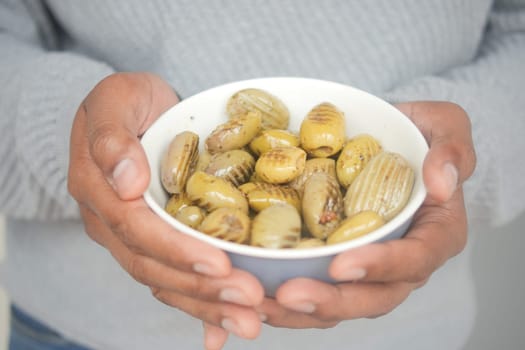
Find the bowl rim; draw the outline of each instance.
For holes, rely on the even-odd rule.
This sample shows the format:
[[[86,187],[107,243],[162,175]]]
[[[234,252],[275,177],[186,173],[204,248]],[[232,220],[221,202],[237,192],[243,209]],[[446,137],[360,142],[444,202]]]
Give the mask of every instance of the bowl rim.
[[[207,235],[180,222],[167,213],[156,201],[150,192],[150,185],[154,179],[150,175],[150,182],[146,191],[143,195],[144,200],[153,211],[171,226],[181,233],[186,234],[230,253],[253,257],[273,259],[303,259],[333,255],[371,243],[376,242],[387,236],[410,220],[422,204],[427,194],[424,184],[418,191],[412,194],[411,199],[402,211],[384,225],[370,233],[346,242],[318,247],[295,249],[279,249],[256,247],[227,241]],[[256,86],[270,81],[303,82],[331,85],[346,89],[352,90],[356,93],[366,95],[373,98],[376,102],[388,105],[393,113],[404,119],[403,123],[407,124],[407,128],[412,129],[419,141],[420,145],[425,147],[428,152],[428,144],[420,131],[408,117],[389,103],[375,95],[355,87],[337,82],[313,78],[277,76],[273,77],[255,78],[226,83],[204,90],[184,99],[164,112],[145,132],[141,139],[141,144],[148,140],[155,128],[156,122],[162,118],[166,118],[182,105],[188,103],[205,93],[210,93],[218,89],[232,89],[236,86],[243,87]]]

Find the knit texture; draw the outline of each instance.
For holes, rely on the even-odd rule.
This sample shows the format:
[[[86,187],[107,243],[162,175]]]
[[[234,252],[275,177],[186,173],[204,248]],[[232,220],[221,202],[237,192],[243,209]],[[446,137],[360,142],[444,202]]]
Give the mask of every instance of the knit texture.
[[[149,291],[126,275],[109,254],[85,237],[76,204],[66,191],[71,123],[81,101],[99,80],[115,71],[150,71],[158,74],[171,84],[183,98],[217,85],[241,79],[272,76],[298,76],[331,80],[352,85],[392,101],[423,100],[446,100],[459,103],[471,116],[478,159],[478,170],[465,185],[469,216],[481,222],[506,223],[524,210],[525,186],[521,178],[525,168],[518,158],[525,146],[521,133],[525,130],[523,87],[525,83],[525,5],[523,1],[459,0],[323,0],[239,0],[235,1],[49,0],[0,0],[0,129],[3,133],[0,142],[0,211],[8,216],[8,280],[12,298],[26,309],[74,339],[100,349],[202,349],[200,323],[178,311],[160,305],[149,295]],[[474,315],[472,284],[469,276],[468,255],[464,253],[434,274],[430,282],[389,315],[379,319],[348,322],[326,331],[266,329],[256,342],[231,339],[226,349],[289,349],[341,349],[350,346],[360,349],[459,349],[465,340]]]

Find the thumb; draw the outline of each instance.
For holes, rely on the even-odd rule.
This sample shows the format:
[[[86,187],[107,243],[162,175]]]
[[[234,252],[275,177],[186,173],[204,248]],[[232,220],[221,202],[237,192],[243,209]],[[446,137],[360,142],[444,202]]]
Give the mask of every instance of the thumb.
[[[170,86],[158,77],[147,73],[117,73],[102,80],[91,92],[83,103],[81,110],[86,115],[87,133],[90,155],[92,159],[121,199],[128,200],[140,197],[147,188],[150,178],[150,171],[144,151],[140,143],[140,137],[151,124],[166,110],[178,102],[178,97]]]
[[[470,177],[474,170],[476,162],[476,158],[472,138],[470,120],[465,111],[455,103],[441,102],[409,102],[395,105],[398,109],[409,117],[418,127],[426,139],[429,145],[429,150],[423,165],[423,177],[429,196],[439,202],[446,202],[464,181]]]

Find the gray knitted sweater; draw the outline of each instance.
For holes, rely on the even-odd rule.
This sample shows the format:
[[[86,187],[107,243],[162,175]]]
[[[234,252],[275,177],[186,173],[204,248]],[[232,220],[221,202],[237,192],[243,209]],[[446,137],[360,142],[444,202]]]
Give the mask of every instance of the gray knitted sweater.
[[[165,1],[113,0],[40,1],[0,0],[0,161],[0,210],[8,219],[8,244],[7,281],[13,301],[74,339],[100,349],[197,349],[202,348],[200,322],[153,300],[146,288],[133,282],[104,250],[89,240],[83,232],[76,204],[66,191],[70,126],[79,102],[100,79],[115,71],[152,71],[164,77],[183,98],[216,85],[240,79],[270,76],[297,76],[318,78],[350,84],[393,101],[427,99],[452,101],[461,104],[471,116],[478,157],[478,170],[465,186],[472,231],[489,224],[503,224],[523,211],[525,191],[523,156],[525,121],[525,2],[517,0],[372,0],[368,1],[348,0],[249,0],[225,1],[185,0]],[[329,330],[288,330],[265,328],[260,339],[254,342],[230,339],[227,349],[396,349],[457,349],[467,338],[474,314],[467,251],[434,274],[430,282],[389,315],[376,320],[349,321]]]

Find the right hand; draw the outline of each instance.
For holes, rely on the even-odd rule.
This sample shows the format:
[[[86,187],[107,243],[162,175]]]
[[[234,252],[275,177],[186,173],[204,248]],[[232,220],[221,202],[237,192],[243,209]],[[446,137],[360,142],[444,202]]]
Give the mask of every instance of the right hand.
[[[86,232],[92,239],[108,249],[121,266],[137,281],[149,287],[156,298],[165,303],[204,321],[208,330],[205,342],[208,349],[217,349],[223,346],[227,332],[221,332],[223,328],[243,338],[254,338],[260,333],[261,321],[254,307],[262,302],[264,294],[262,287],[256,278],[244,271],[232,268],[230,260],[224,252],[176,230],[166,223],[150,210],[142,197],[149,183],[150,171],[145,154],[139,142],[141,136],[152,123],[167,109],[178,102],[178,98],[170,86],[157,76],[144,73],[118,73],[105,78],[89,93],[78,110],[72,127],[68,189],[79,205]]]

